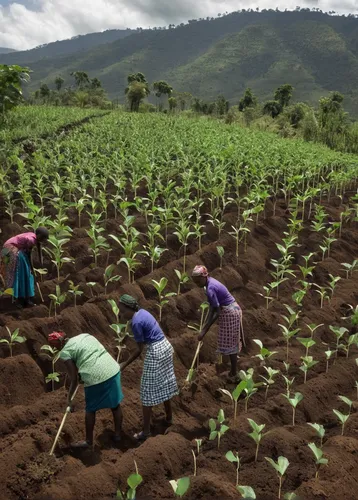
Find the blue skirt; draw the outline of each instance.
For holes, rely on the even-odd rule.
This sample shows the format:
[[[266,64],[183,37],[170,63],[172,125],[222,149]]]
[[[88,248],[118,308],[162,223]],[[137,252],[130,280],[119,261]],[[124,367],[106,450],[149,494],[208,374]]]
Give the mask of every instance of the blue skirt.
[[[34,297],[35,293],[34,278],[31,271],[30,260],[27,254],[23,251],[19,251],[17,255],[17,259],[16,268],[13,285],[13,296],[16,298],[27,298]]]
[[[95,412],[101,409],[109,408],[112,409],[116,408],[123,400],[123,394],[121,386],[121,375],[119,371],[116,375],[101,383],[91,386],[85,387],[86,412]]]

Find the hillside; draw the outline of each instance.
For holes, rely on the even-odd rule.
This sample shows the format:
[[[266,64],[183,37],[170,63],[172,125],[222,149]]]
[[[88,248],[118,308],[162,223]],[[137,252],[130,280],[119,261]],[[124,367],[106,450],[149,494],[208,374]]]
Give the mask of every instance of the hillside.
[[[123,38],[133,33],[133,30],[128,29],[126,30],[109,30],[102,32],[76,36],[70,39],[57,41],[42,45],[30,50],[22,51],[17,51],[16,55],[12,54],[8,59],[2,58],[0,62],[26,65],[46,58],[51,58],[88,50],[101,45],[104,44],[110,43]],[[5,51],[12,52],[12,49],[4,49]],[[80,53],[75,55],[80,58]],[[0,54],[2,53],[0,48]]]
[[[318,98],[332,90],[338,90],[346,94],[346,106],[353,114],[358,115],[358,19],[352,17],[337,17],[307,10],[284,12],[268,11],[259,12],[237,12],[212,20],[191,21],[174,29],[160,30],[146,30],[86,51],[43,60],[35,60],[33,54],[31,65],[33,72],[30,90],[37,88],[42,81],[51,84],[58,73],[65,77],[72,71],[79,70],[87,71],[91,77],[98,76],[111,97],[123,100],[127,74],[136,71],[143,71],[149,81],[167,79],[176,90],[189,92],[204,99],[212,100],[222,92],[234,105],[247,86],[251,86],[261,99],[269,99],[272,95],[273,89],[282,83],[291,83],[296,89],[294,97],[297,101],[317,102]],[[0,57],[0,62],[30,63],[22,57],[30,52]],[[97,42],[102,39],[103,34],[98,34]]]
[[[8,48],[2,47],[0,47],[0,54],[5,54],[14,53],[15,51],[16,50]]]

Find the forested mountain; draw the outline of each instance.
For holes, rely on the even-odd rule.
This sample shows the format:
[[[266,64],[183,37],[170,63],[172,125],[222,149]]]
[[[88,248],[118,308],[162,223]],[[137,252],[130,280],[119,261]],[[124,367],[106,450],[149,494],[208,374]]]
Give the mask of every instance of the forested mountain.
[[[25,65],[45,58],[49,58],[86,51],[100,45],[110,43],[123,38],[133,33],[133,30],[128,29],[126,30],[109,30],[102,32],[76,36],[70,39],[57,41],[42,45],[30,50],[22,51],[17,51],[10,59],[6,60],[2,58],[0,62],[7,64],[13,63],[14,64],[21,64]],[[13,51],[10,49],[3,49],[9,52]],[[75,55],[80,58],[80,53]],[[0,54],[2,53],[0,48]]]
[[[0,47],[0,54],[4,54],[13,53],[16,51],[13,49],[2,47]]]
[[[168,29],[145,30],[133,33],[126,37],[88,50],[64,56],[37,60],[31,54],[31,65],[28,55],[37,51],[24,52],[0,57],[0,62],[30,65],[33,72],[30,90],[38,88],[41,81],[52,86],[56,76],[60,75],[66,80],[70,73],[77,70],[86,71],[90,76],[99,78],[111,97],[123,100],[127,74],[139,71],[144,73],[149,81],[161,79],[166,80],[178,91],[187,91],[200,98],[212,100],[222,93],[233,104],[237,103],[245,88],[250,87],[262,100],[272,98],[273,90],[282,83],[290,83],[295,87],[294,100],[316,103],[319,98],[332,90],[337,90],[346,95],[345,107],[358,116],[358,19],[353,16],[343,17],[305,9],[282,12],[272,10],[236,12],[219,18],[194,21]],[[98,35],[97,42],[104,37],[106,32]],[[67,42],[57,42],[59,46]]]

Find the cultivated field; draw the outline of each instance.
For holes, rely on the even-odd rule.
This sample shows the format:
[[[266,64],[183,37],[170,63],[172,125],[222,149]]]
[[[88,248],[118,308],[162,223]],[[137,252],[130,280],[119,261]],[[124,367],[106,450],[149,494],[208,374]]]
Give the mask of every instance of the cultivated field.
[[[312,500],[354,500],[358,486],[357,345],[358,225],[358,158],[298,141],[291,141],[210,120],[152,115],[132,115],[113,112],[57,133],[36,126],[32,141],[10,143],[9,138],[23,138],[22,133],[10,132],[0,174],[0,243],[25,229],[45,225],[51,229],[51,240],[46,244],[45,269],[37,273],[41,293],[34,308],[18,311],[9,297],[0,297],[0,339],[17,329],[27,342],[14,345],[12,358],[6,345],[0,344],[0,498],[41,500],[114,499],[118,488],[125,491],[127,477],[134,472],[134,459],[143,478],[136,498],[170,499],[174,496],[169,480],[190,477],[190,487],[184,499],[242,498],[236,487],[236,466],[224,456],[231,450],[241,458],[237,484],[252,487],[258,500],[277,500],[280,478],[267,458],[287,457],[289,464],[282,481],[282,498]],[[71,336],[85,332],[93,334],[116,356],[122,345],[121,357],[125,360],[135,345],[133,339],[126,337],[109,301],[124,292],[132,294],[158,318],[175,351],[175,367],[181,393],[174,401],[174,423],[165,433],[159,422],[161,408],[155,411],[153,437],[138,447],[131,436],[141,427],[139,389],[142,360],[135,361],[123,374],[124,439],[119,450],[111,447],[112,418],[108,410],[97,413],[95,452],[73,452],[68,444],[84,437],[84,396],[82,387],[76,397],[75,412],[69,415],[54,458],[48,455],[66,406],[65,369],[61,361],[54,364],[59,381],[45,383],[53,364],[42,348],[50,331],[62,329]],[[184,274],[200,263],[228,287],[243,309],[244,330],[248,346],[240,358],[241,377],[246,380],[238,404],[236,421],[231,398],[219,389],[233,392],[236,386],[227,382],[227,366],[220,364],[216,352],[216,327],[206,336],[193,384],[184,384],[197,345],[196,330],[205,296]],[[210,441],[209,419],[216,419],[221,408],[225,413],[226,433]],[[256,445],[248,419],[265,426],[255,462]],[[51,110],[60,127],[81,120],[92,113],[61,119],[59,110]],[[315,443],[328,463],[319,467],[308,443]],[[195,478],[192,450],[197,454],[197,439],[202,440]],[[322,443],[315,429],[307,423],[323,424],[325,431]],[[154,282],[164,278],[168,281],[159,295]]]

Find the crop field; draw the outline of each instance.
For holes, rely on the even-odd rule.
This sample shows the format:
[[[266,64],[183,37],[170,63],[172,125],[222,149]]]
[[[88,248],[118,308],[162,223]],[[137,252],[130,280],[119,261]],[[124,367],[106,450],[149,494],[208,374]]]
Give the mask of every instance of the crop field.
[[[358,333],[358,156],[335,153],[329,149],[204,119],[111,112],[56,133],[56,129],[90,116],[79,111],[78,117],[56,115],[57,128],[33,124],[38,133],[25,143],[8,140],[0,171],[0,244],[19,232],[45,225],[52,232],[45,246],[44,268],[36,270],[39,287],[35,307],[19,311],[8,296],[0,297],[0,338],[9,339],[8,330],[26,338],[25,342],[9,345],[0,343],[0,500],[67,500],[116,498],[117,490],[127,491],[127,478],[135,472],[135,462],[143,479],[137,490],[136,499],[174,499],[171,481],[189,477],[179,485],[190,485],[183,497],[189,500],[245,498],[249,499],[354,500],[358,490]],[[174,422],[167,430],[161,425],[162,407],[154,409],[152,437],[139,446],[131,436],[141,427],[140,380],[143,360],[137,360],[122,374],[124,437],[119,449],[111,447],[112,412],[104,410],[97,413],[94,451],[75,451],[69,444],[84,437],[84,394],[82,385],[75,399],[75,411],[68,416],[54,456],[48,455],[66,408],[65,365],[43,348],[51,331],[64,330],[71,336],[86,332],[95,335],[116,358],[127,359],[136,343],[125,335],[112,303],[123,293],[129,293],[156,316],[175,351],[175,369],[181,393],[173,399]],[[205,264],[212,276],[223,282],[241,305],[247,346],[239,358],[240,386],[227,382],[227,359],[219,359],[216,350],[217,327],[213,327],[205,338],[191,383],[185,383],[197,344],[198,327],[205,313],[205,293],[189,279],[194,265]],[[9,139],[26,138],[21,131],[12,130]]]

